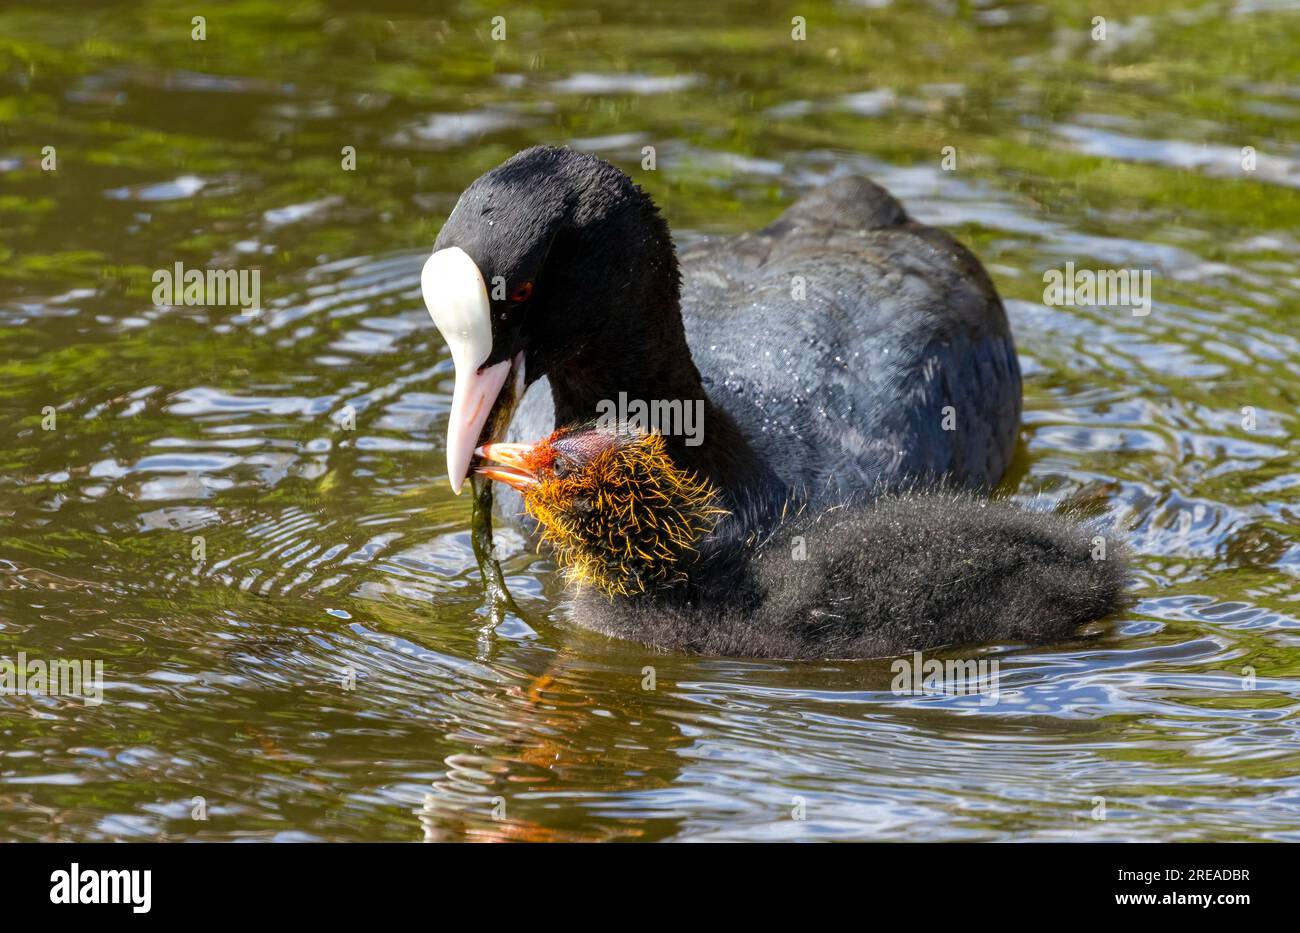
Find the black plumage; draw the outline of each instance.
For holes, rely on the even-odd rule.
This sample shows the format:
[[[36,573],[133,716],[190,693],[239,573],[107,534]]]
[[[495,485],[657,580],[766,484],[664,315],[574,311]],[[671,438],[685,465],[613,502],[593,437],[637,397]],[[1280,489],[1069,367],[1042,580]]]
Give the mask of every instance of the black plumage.
[[[979,262],[948,234],[913,221],[889,192],[862,178],[842,178],[810,193],[757,233],[696,241],[678,259],[666,224],[648,196],[618,169],[592,155],[542,146],[519,153],[469,186],[438,237],[436,247],[460,246],[476,261],[486,281],[536,279],[536,293],[526,309],[494,301],[492,364],[524,351],[529,390],[515,417],[510,439],[536,440],[556,426],[589,421],[605,399],[705,400],[703,443],[668,437],[675,458],[715,482],[734,505],[744,498],[832,500],[860,490],[936,480],[982,491],[997,483],[1013,455],[1021,408],[1020,373],[1003,305]]]

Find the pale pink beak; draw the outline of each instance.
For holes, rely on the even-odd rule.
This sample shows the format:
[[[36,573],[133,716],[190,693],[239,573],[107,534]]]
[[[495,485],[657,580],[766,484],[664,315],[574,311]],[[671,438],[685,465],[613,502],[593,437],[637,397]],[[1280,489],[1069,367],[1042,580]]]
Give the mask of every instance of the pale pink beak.
[[[500,395],[513,367],[508,360],[480,370],[466,370],[458,367],[446,435],[446,450],[448,477],[454,492],[458,495],[468,472],[474,451],[494,404]]]

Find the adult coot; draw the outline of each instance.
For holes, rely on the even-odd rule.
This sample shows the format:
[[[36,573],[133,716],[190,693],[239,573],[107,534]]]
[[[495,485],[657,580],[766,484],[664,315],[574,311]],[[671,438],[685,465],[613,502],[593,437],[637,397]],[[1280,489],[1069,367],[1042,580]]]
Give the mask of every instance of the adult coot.
[[[1111,539],[1053,513],[1029,512],[963,492],[914,490],[802,508],[793,504],[772,514],[727,512],[713,483],[676,464],[661,435],[587,428],[559,431],[538,444],[492,444],[480,449],[489,463],[478,471],[517,489],[561,568],[576,586],[575,619],[589,628],[660,648],[723,655],[783,658],[874,658],[947,645],[1002,640],[1041,642],[1066,638],[1081,624],[1108,615],[1122,603],[1127,571],[1122,549]]]
[[[1021,382],[1013,341],[999,296],[976,258],[948,234],[913,221],[888,192],[863,178],[841,178],[803,197],[770,225],[752,234],[700,241],[677,255],[666,224],[649,197],[619,169],[593,156],[559,148],[527,149],[476,180],[463,194],[440,232],[422,275],[423,298],[451,350],[457,375],[446,443],[451,486],[459,492],[486,424],[503,424],[522,395],[510,437],[541,437],[557,426],[589,421],[617,398],[701,404],[702,431],[675,434],[659,424],[673,462],[710,483],[729,510],[796,498],[812,503],[935,480],[974,491],[996,484],[1012,456],[1020,417]]]

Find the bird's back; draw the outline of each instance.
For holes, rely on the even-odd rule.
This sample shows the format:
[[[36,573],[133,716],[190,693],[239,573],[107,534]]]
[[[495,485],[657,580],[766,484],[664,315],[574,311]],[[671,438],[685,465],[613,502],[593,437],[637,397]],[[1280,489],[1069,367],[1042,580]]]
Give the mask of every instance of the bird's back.
[[[968,488],[989,488],[999,480],[1012,456],[1020,414],[1021,390],[1019,370],[1003,306],[979,261],[946,233],[911,221],[892,195],[864,178],[842,178],[810,193],[763,230],[733,238],[704,240],[682,251],[683,314],[693,355],[711,398],[734,418],[746,436],[789,487],[818,499],[906,481],[943,479]]]

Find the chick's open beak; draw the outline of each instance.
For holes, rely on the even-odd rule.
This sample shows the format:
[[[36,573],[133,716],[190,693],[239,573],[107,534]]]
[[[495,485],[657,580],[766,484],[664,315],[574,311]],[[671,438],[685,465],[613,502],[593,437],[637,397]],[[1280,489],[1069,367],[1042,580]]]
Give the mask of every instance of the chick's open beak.
[[[499,443],[490,443],[480,447],[474,452],[489,463],[476,467],[475,472],[490,479],[505,483],[522,492],[538,484],[539,480],[528,467],[529,457],[535,446],[527,444]]]
[[[471,257],[457,246],[435,251],[424,265],[421,281],[423,296],[431,317],[447,342],[455,368],[455,381],[448,423],[446,449],[448,476],[453,491],[459,495],[475,448],[485,427],[502,430],[509,420],[523,388],[523,355],[485,367],[493,349],[489,296],[481,272]]]

